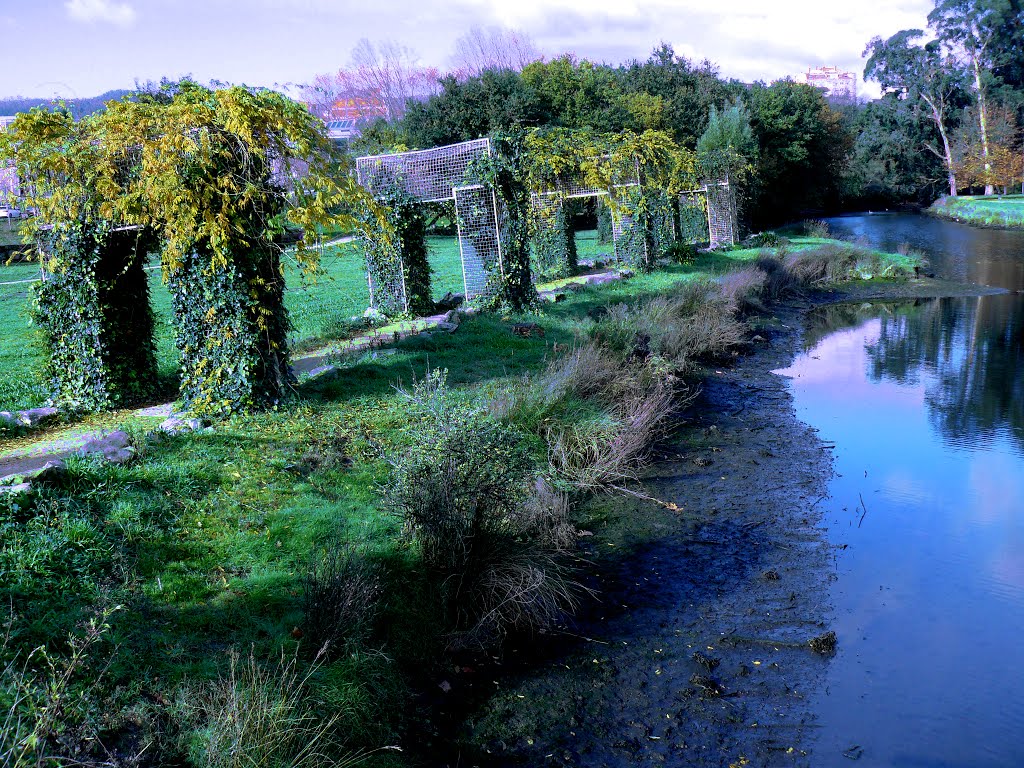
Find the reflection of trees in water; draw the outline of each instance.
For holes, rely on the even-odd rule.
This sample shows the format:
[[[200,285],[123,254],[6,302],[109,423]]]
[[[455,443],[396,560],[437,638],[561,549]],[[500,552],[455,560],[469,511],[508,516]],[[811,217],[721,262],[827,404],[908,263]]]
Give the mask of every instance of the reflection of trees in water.
[[[903,384],[925,383],[925,399],[932,422],[947,439],[956,442],[989,438],[997,431],[1008,430],[1024,446],[1024,300],[1016,296],[991,296],[974,299],[937,299],[898,304],[837,308],[816,320],[815,328],[849,327],[870,318],[880,318],[879,338],[865,347],[872,367],[868,374],[876,381],[888,380]]]

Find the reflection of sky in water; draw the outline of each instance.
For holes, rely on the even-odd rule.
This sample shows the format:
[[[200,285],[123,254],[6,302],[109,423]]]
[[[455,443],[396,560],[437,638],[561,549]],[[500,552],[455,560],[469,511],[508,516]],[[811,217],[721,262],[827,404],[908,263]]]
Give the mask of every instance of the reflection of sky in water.
[[[987,435],[944,437],[930,411],[949,387],[949,373],[966,364],[964,325],[952,329],[941,366],[912,364],[912,376],[873,375],[870,348],[878,343],[883,323],[872,317],[823,338],[782,374],[791,376],[798,416],[820,430],[821,439],[835,443],[835,471],[824,513],[831,543],[850,547],[836,552],[837,581],[833,588],[839,651],[829,667],[827,690],[815,699],[822,732],[814,753],[814,766],[850,765],[841,751],[857,744],[865,748],[864,765],[951,766],[1010,766],[1024,762],[1024,666],[1018,646],[1024,633],[1024,458],[1007,424],[995,424]],[[903,309],[877,308],[900,320]]]

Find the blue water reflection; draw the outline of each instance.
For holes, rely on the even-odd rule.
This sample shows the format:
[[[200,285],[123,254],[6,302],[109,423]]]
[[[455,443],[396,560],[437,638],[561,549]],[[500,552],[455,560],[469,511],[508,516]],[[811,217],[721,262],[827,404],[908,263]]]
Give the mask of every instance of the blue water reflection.
[[[822,725],[813,765],[850,765],[843,752],[855,746],[863,748],[862,764],[921,766],[1011,766],[1024,759],[1024,667],[1018,645],[1024,629],[1024,415],[1021,301],[1013,296],[825,309],[812,319],[809,349],[788,369],[799,417],[818,428],[823,439],[835,443],[835,470],[824,518],[835,550],[834,623],[841,644],[829,668],[827,687],[813,704]]]
[[[1018,648],[1024,624],[1024,303],[1020,295],[825,308],[811,317],[806,350],[789,370],[798,413],[835,446],[835,473],[824,517],[835,552],[834,626],[840,638],[838,653],[829,666],[827,684],[813,703],[821,728],[812,763],[817,766],[849,765],[850,747],[862,748],[861,764],[909,766],[1017,766],[1024,763],[1024,662]],[[1024,232],[980,230],[911,214],[845,216],[829,221],[834,233],[891,250],[905,244],[924,251],[939,276],[1019,291],[1024,289]]]

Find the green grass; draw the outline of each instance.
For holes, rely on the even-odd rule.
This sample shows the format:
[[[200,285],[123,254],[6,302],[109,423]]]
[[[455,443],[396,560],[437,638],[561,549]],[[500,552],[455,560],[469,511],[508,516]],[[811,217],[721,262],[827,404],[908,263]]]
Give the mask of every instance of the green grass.
[[[333,539],[355,542],[384,570],[386,600],[380,625],[366,647],[333,659],[315,674],[313,687],[340,717],[353,747],[389,744],[409,711],[408,682],[444,679],[437,666],[445,657],[434,588],[415,550],[401,534],[401,522],[381,506],[379,490],[391,471],[390,461],[409,443],[408,407],[395,388],[423,378],[430,369],[448,369],[448,381],[466,399],[481,398],[542,369],[558,347],[570,346],[600,307],[617,302],[635,303],[749,263],[761,251],[741,250],[699,256],[694,262],[575,293],[527,318],[543,326],[544,336],[524,338],[511,334],[509,324],[526,317],[467,316],[456,334],[404,340],[389,354],[370,353],[348,360],[334,377],[301,384],[296,399],[278,410],[236,417],[212,431],[146,442],[140,459],[124,468],[72,462],[67,478],[29,501],[29,510],[0,499],[0,584],[18,619],[16,645],[27,650],[40,643],[57,644],[100,604],[124,606],[110,618],[109,639],[76,678],[86,686],[109,663],[103,684],[92,691],[108,721],[136,723],[140,698],[158,703],[172,720],[186,680],[190,686],[211,682],[226,669],[229,647],[272,661],[281,652],[294,653],[302,617],[302,582],[311,553]],[[360,283],[357,252],[327,257],[321,286],[288,295],[300,334],[327,333],[333,327],[320,316],[335,302],[339,318],[361,303],[341,294]],[[437,241],[439,294],[451,276],[452,242]]]
[[[0,221],[0,248],[18,246],[23,245],[20,233],[16,225],[10,227],[9,223],[13,220],[2,218]]]
[[[1005,196],[975,196],[943,197],[933,203],[928,212],[942,217],[977,225],[1017,228],[1024,227],[1024,195],[1007,195]]]
[[[612,243],[599,243],[596,230],[584,230],[575,232],[575,238],[579,260],[605,260],[614,258],[614,247]]]

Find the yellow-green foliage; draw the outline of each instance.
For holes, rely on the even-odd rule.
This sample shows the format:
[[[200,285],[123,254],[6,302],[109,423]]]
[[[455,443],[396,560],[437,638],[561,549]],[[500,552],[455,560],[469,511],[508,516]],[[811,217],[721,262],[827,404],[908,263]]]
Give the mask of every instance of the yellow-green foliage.
[[[40,213],[26,225],[27,233],[46,243],[45,265],[89,289],[71,296],[56,309],[66,311],[68,322],[46,327],[52,340],[86,338],[94,349],[86,358],[104,361],[103,334],[116,339],[121,328],[75,328],[76,317],[96,318],[96,311],[78,311],[96,303],[94,282],[99,233],[128,224],[156,234],[162,243],[164,274],[173,289],[186,404],[202,411],[219,414],[280,399],[287,385],[287,319],[284,303],[279,238],[288,223],[310,232],[358,226],[354,206],[370,211],[361,221],[378,219],[379,207],[346,172],[345,162],[325,135],[322,124],[301,105],[274,91],[236,87],[214,90],[184,79],[161,90],[107,103],[106,110],[76,123],[65,112],[36,110],[18,118],[0,144],[0,158],[13,158],[30,191],[26,203]],[[105,407],[110,399],[104,381],[91,373],[74,377],[97,390],[75,396],[88,407]],[[300,239],[295,258],[304,269],[314,270],[320,250]],[[381,237],[394,237],[393,228],[380,216]],[[138,253],[123,257],[138,263]]]

